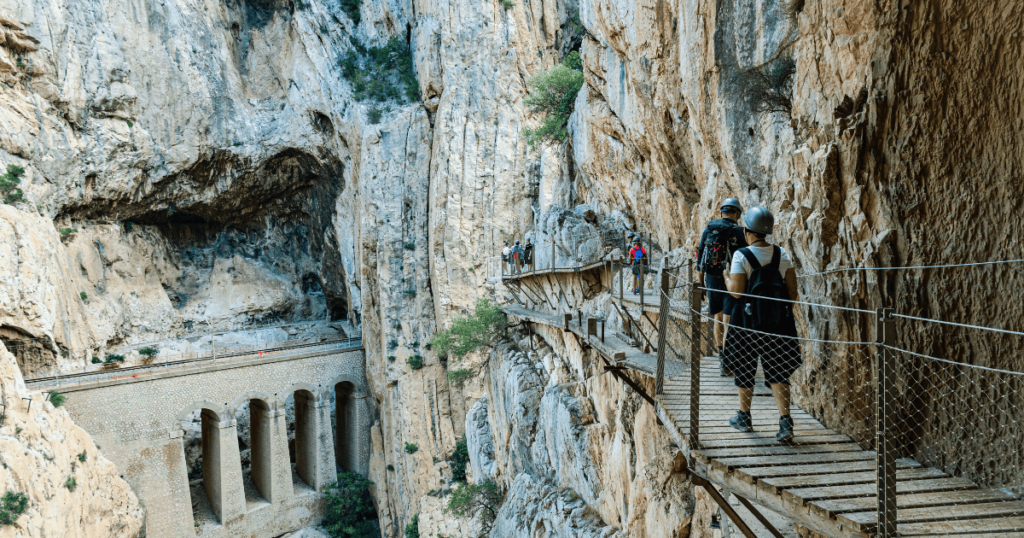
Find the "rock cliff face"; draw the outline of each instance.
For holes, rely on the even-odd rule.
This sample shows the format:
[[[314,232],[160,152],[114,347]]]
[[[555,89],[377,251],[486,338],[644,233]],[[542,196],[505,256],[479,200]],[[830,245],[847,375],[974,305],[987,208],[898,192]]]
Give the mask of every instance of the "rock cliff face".
[[[490,282],[502,240],[531,236],[539,261],[594,260],[621,230],[644,226],[658,247],[691,247],[727,195],[776,212],[777,236],[804,275],[844,267],[876,267],[1004,259],[1019,251],[1020,170],[1024,164],[1023,6],[959,1],[534,0],[507,2],[396,0],[362,3],[358,25],[337,0],[0,1],[0,164],[21,166],[25,202],[0,205],[0,332],[24,375],[77,369],[111,349],[168,338],[283,321],[347,318],[361,324],[377,417],[371,472],[382,528],[394,537],[419,513],[422,533],[471,534],[476,526],[441,513],[451,471],[447,461],[463,434],[470,440],[473,479],[494,478],[509,492],[496,524],[503,536],[535,529],[578,529],[578,535],[682,536],[699,530],[706,506],[673,471],[669,441],[638,397],[598,373],[592,356],[561,334],[543,334],[535,341],[467,359],[479,374],[462,388],[448,384],[445,362],[427,347],[430,337],[482,297],[505,298]],[[870,309],[899,302],[918,315],[1010,327],[1024,312],[1001,288],[1020,279],[1019,270],[1004,265],[980,272],[847,272],[801,278],[801,295],[814,301]],[[523,131],[538,121],[523,106],[528,80],[576,48],[582,53],[585,84],[577,96],[567,144],[527,150]],[[358,102],[338,63],[356,44],[381,45],[394,36],[411,47],[420,100],[414,104]],[[973,356],[979,363],[1021,369],[1008,340],[906,330],[903,344],[927,354]],[[816,308],[801,319],[802,330],[816,339],[871,340],[873,319]],[[833,420],[857,417],[861,409],[830,404],[812,371],[796,382],[801,401]],[[776,97],[753,89],[752,75],[791,71],[794,78]],[[846,360],[831,373],[848,384],[866,376],[868,364]],[[607,303],[589,299],[586,311],[609,313]],[[562,306],[583,300],[570,288]],[[950,292],[971,283],[969,298]]]
[[[44,538],[52,536],[66,536],[70,538],[85,538],[101,536],[132,538],[144,527],[144,512],[127,482],[120,478],[116,468],[103,455],[86,432],[74,424],[66,411],[55,407],[45,399],[45,394],[32,394],[26,389],[14,357],[0,344],[0,398],[4,407],[0,424],[0,487],[4,492],[21,493],[27,497],[26,511],[9,526],[0,527],[0,536]]]

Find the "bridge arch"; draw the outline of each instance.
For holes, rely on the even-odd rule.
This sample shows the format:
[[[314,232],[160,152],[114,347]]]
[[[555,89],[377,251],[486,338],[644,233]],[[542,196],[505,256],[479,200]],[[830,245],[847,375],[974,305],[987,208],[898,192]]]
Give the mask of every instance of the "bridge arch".
[[[334,450],[335,462],[338,470],[360,472],[360,446],[361,437],[358,431],[361,415],[365,414],[362,401],[365,397],[364,387],[361,379],[348,374],[341,374],[332,379],[323,389],[322,398],[324,402],[334,401],[334,414],[332,422],[334,433]]]
[[[278,410],[281,406],[279,401],[276,396],[260,391],[247,391],[233,401],[228,408],[232,419],[237,419],[237,414],[243,405],[252,400],[258,400],[263,402],[271,410]]]
[[[223,420],[227,418],[233,418],[231,413],[226,405],[217,403],[206,399],[201,399],[190,404],[176,414],[176,418],[175,423],[170,426],[171,431],[181,429],[181,423],[189,418],[194,411],[203,409],[211,411],[219,420]]]
[[[283,392],[278,394],[285,416],[287,430],[294,430],[294,437],[289,443],[289,455],[292,466],[293,482],[298,487],[303,485],[315,491],[318,483],[317,476],[318,444],[318,414],[323,404],[319,387],[309,383],[300,382],[292,384]],[[294,494],[301,494],[298,490]]]
[[[248,429],[242,428],[237,431],[240,456],[240,468],[245,485],[244,488],[254,487],[256,496],[270,503],[274,503],[275,489],[280,491],[280,486],[275,488],[274,479],[274,434],[278,411],[281,407],[276,397],[261,391],[247,391],[231,402],[231,417],[237,421],[243,410],[248,409]],[[248,449],[248,458],[243,452]],[[250,498],[251,493],[247,493],[246,497]],[[247,474],[251,481],[246,480]]]

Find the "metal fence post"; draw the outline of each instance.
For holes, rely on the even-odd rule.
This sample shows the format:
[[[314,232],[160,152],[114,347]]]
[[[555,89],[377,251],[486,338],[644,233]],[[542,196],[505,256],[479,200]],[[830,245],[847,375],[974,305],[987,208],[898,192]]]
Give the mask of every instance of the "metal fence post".
[[[690,331],[690,412],[688,441],[691,450],[699,447],[700,383],[702,355],[699,340],[700,331],[699,316],[701,305],[700,291],[694,278],[693,265],[692,259],[687,266],[691,292]]]
[[[890,434],[890,426],[896,412],[896,404],[894,396],[895,362],[891,348],[896,342],[895,321],[892,315],[894,311],[891,307],[877,310],[877,320],[878,352],[876,364],[876,452],[878,537],[883,538],[892,538],[897,536],[897,505],[895,461],[896,457],[896,443]]]
[[[668,294],[669,290],[668,272],[666,271],[663,263],[660,286],[661,294],[658,327],[658,339],[655,394],[659,395],[663,393],[666,342],[667,322],[670,311],[669,298]]]

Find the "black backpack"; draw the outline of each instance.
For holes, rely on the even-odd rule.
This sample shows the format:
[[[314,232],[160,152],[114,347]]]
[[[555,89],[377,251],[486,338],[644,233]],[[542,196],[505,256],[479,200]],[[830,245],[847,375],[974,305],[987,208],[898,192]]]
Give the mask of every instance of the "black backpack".
[[[792,303],[785,302],[791,300],[783,276],[779,270],[782,249],[774,245],[772,260],[768,265],[762,266],[755,255],[747,247],[739,250],[753,268],[747,283],[745,294],[758,297],[741,297],[739,302],[744,304],[744,327],[769,333],[790,336],[795,335],[795,320],[793,316]]]
[[[732,260],[733,250],[736,246],[736,234],[734,230],[739,226],[721,219],[717,219],[710,222],[707,227],[707,235],[705,239],[703,252],[699,252],[698,265],[698,270],[714,276],[720,275],[727,270]]]

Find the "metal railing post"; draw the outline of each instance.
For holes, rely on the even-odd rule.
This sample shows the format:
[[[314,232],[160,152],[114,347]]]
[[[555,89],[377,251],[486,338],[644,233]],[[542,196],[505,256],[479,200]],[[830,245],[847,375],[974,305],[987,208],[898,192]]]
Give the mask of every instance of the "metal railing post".
[[[700,291],[694,278],[692,259],[688,265],[688,272],[691,293],[690,330],[690,409],[688,441],[691,450],[699,448],[700,381],[702,356],[699,341],[700,330],[699,321],[699,314],[701,306],[701,300]]]
[[[619,272],[618,270],[619,276],[619,284],[620,290],[619,298],[621,303],[623,299],[624,287],[623,266],[620,262]]]
[[[895,382],[895,372],[894,355],[890,348],[896,344],[895,320],[892,315],[894,311],[891,307],[877,310],[877,320],[878,352],[876,364],[876,434],[877,508],[878,530],[877,536],[881,538],[892,538],[897,536],[897,514],[896,471],[895,467],[896,451],[895,441],[890,434],[890,427],[896,412],[896,403],[893,394]]]
[[[664,263],[663,263],[660,286],[661,294],[658,327],[658,336],[657,357],[655,394],[659,395],[663,393],[666,342],[667,322],[670,311],[669,298],[668,294],[669,290],[668,272],[664,270]]]

